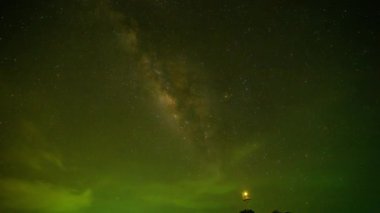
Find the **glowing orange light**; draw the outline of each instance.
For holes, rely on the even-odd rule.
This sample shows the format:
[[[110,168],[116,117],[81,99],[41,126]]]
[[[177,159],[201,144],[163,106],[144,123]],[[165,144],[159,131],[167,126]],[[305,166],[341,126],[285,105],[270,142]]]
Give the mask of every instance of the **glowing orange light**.
[[[243,201],[247,201],[250,200],[249,194],[248,191],[243,191],[242,193],[242,197]]]

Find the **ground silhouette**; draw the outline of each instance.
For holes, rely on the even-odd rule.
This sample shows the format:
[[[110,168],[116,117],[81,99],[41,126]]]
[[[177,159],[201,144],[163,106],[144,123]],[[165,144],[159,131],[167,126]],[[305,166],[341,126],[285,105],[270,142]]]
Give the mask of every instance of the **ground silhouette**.
[[[250,209],[246,209],[244,210],[243,210],[239,213],[254,213],[254,211]]]
[[[290,213],[292,212],[287,212],[289,211],[285,212],[281,212],[277,210],[275,210],[271,213]]]

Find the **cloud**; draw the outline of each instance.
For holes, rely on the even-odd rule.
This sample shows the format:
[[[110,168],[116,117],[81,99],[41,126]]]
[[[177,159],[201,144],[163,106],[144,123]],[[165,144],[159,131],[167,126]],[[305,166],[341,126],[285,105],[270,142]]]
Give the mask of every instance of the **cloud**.
[[[216,177],[210,177],[197,180],[184,180],[176,182],[166,183],[154,183],[145,185],[139,189],[141,193],[138,195],[146,202],[151,204],[175,206],[182,208],[192,209],[219,208],[227,204],[225,203],[219,203],[219,197],[229,196],[230,193],[236,190],[236,186],[229,182],[224,181]]]
[[[15,147],[15,148],[7,150],[0,158],[4,160],[9,163],[11,163],[15,166],[20,166],[24,169],[29,169],[39,171],[46,171],[50,169],[53,169],[57,171],[63,171],[67,170],[60,155],[49,151],[34,149],[26,147]]]
[[[257,152],[260,147],[258,143],[246,143],[246,144],[240,147],[238,147],[234,150],[233,150],[229,164],[232,166],[236,166],[236,164],[238,164],[246,160],[251,156]]]
[[[92,196],[91,190],[88,189],[81,192],[79,192],[60,186],[54,185],[49,183],[28,181],[19,179],[0,179],[0,198],[1,206],[6,208],[8,210],[21,210],[51,213],[59,212],[64,213],[75,212],[91,204]]]
[[[20,123],[20,127],[21,143],[16,143],[8,147],[1,150],[0,160],[11,164],[15,167],[30,170],[42,171],[46,171],[50,169],[54,169],[56,171],[63,171],[67,170],[62,155],[56,151],[52,151],[51,140],[50,143],[47,136],[35,122],[28,121],[23,119]]]

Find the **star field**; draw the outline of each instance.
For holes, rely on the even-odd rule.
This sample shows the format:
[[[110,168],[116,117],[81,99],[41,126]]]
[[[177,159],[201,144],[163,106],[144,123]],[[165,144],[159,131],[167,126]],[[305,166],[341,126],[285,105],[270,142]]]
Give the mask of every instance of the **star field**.
[[[238,212],[245,208],[268,213],[276,209],[293,212],[375,212],[378,208],[378,155],[379,85],[378,62],[379,12],[369,3],[361,1],[332,2],[236,1],[117,0],[25,1],[1,1],[0,27],[0,212],[40,213],[171,212],[175,213]],[[241,200],[243,191],[248,195],[251,200],[245,203]]]

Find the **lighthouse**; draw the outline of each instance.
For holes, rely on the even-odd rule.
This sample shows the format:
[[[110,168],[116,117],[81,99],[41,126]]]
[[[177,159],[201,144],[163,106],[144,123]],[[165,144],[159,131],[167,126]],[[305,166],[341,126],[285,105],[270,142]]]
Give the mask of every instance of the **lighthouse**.
[[[246,205],[246,208],[239,213],[254,213],[254,211],[253,210],[248,208],[248,201],[250,201],[251,200],[250,195],[248,191],[243,191],[241,195],[241,197],[243,201]]]

